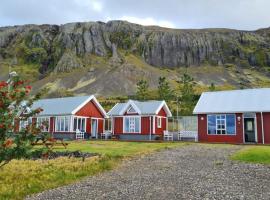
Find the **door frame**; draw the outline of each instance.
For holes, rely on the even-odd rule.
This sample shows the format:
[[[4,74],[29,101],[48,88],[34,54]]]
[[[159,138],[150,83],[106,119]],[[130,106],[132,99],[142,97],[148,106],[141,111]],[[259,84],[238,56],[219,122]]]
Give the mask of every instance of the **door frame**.
[[[254,126],[255,132],[254,130],[255,134],[254,132],[255,136],[255,143],[258,143],[257,123],[257,117],[256,113],[243,113],[242,115],[243,131],[243,143],[249,143],[251,142],[246,142],[245,139],[245,123],[244,119],[253,119],[254,121]],[[251,114],[255,115],[253,117],[249,116],[245,116],[245,114],[249,115]]]
[[[91,118],[91,137],[93,138],[92,132],[93,134],[92,129],[93,131],[92,127],[93,129],[92,123],[95,119],[96,123],[96,133],[95,138],[98,139],[98,118]]]

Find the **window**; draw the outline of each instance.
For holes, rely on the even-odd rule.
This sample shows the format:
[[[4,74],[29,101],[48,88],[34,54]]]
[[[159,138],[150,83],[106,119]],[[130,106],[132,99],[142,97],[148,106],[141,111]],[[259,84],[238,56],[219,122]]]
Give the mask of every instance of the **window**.
[[[130,113],[128,114],[132,113],[136,113],[136,110],[131,106],[130,106],[127,111],[127,113]]]
[[[140,131],[140,117],[125,117],[124,120],[124,132],[127,133],[139,133]]]
[[[77,132],[76,131],[77,129],[82,132],[86,132],[86,118],[76,117],[74,117],[73,124],[73,131]]]
[[[225,134],[229,135],[233,135],[236,133],[235,128],[236,127],[235,123],[236,119],[234,114],[226,114],[228,115],[222,114],[224,115],[208,115],[207,119],[208,121],[208,134],[212,134],[223,135]]]
[[[158,128],[161,128],[162,126],[162,118],[161,117],[157,117],[157,124]]]
[[[56,117],[55,127],[55,131],[58,132],[69,132],[70,128],[70,116],[63,116],[59,117]]]
[[[49,132],[49,127],[50,123],[49,125],[50,118],[48,117],[38,117],[36,122],[36,126],[39,127],[42,132]]]
[[[32,121],[32,118],[28,118],[27,120],[20,119],[19,131],[23,131],[22,130],[27,128],[28,125],[31,125]]]

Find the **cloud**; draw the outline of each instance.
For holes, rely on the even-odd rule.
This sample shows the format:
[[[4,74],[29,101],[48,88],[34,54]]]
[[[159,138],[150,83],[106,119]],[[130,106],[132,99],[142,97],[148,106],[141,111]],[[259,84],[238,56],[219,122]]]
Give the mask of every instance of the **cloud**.
[[[6,1],[1,1],[0,12],[0,26],[27,24],[61,24],[70,22],[87,21],[106,21],[107,19],[114,20],[120,19],[145,25],[156,25],[166,27],[183,29],[184,28],[232,28],[248,30],[252,30],[270,26],[270,16],[269,14],[270,0],[165,0],[76,0],[10,0]]]
[[[143,25],[147,25],[147,26],[151,25],[155,25],[163,27],[171,28],[175,28],[175,25],[171,22],[164,20],[156,20],[150,17],[143,18],[128,16],[124,16],[119,19],[122,20],[123,20]]]

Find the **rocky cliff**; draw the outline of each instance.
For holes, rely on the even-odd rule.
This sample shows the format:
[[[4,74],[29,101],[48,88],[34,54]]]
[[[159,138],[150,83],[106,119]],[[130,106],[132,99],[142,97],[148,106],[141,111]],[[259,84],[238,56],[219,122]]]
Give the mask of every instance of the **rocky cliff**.
[[[152,26],[143,26],[122,21],[111,21],[106,23],[100,22],[72,23],[61,25],[30,25],[7,27],[0,28],[0,60],[7,60],[14,65],[20,63],[29,64],[37,66],[40,74],[42,75],[54,72],[68,72],[85,67],[91,63],[93,64],[93,56],[104,59],[111,66],[118,66],[125,63],[125,55],[134,55],[150,66],[173,69],[190,66],[221,66],[232,64],[238,67],[255,67],[259,69],[270,67],[270,29],[262,29],[255,31],[246,31],[226,29],[209,29],[191,30],[169,29]]]
[[[87,54],[93,54],[104,57],[111,57],[118,48],[122,49],[138,55],[149,64],[154,66],[173,67],[177,67],[195,65],[201,65],[207,63],[215,65],[221,65],[227,63],[244,64],[248,64],[252,66],[259,66],[263,65],[270,66],[270,29],[264,29],[256,31],[244,31],[224,29],[181,30],[168,29],[157,27],[146,27],[122,21],[111,21],[107,23],[98,22],[80,23],[72,23],[59,26],[53,25],[30,25],[10,27],[5,27],[0,29],[0,51],[1,57],[14,56],[15,53],[20,57],[26,56],[25,60],[41,62],[43,66],[43,70],[47,70],[47,66],[56,67],[56,70],[69,70],[66,62],[63,66],[56,65],[64,59],[71,62],[71,67],[80,67],[80,63],[72,59],[72,55],[81,57]]]

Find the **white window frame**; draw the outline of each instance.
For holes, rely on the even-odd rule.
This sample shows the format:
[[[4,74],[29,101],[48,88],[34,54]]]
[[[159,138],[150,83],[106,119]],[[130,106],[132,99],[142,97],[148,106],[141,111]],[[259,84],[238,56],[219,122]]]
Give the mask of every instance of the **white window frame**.
[[[162,119],[159,115],[157,118],[157,127],[160,128],[162,127]]]
[[[50,132],[50,117],[37,117],[36,120],[36,127],[39,128],[42,124],[43,123],[45,122],[43,121],[47,121],[48,123],[47,131],[45,128],[41,129],[43,128],[40,129],[42,133],[43,132]]]
[[[28,118],[27,120],[22,120],[20,117],[19,124],[19,131],[21,131],[25,129],[26,129],[27,126],[32,124],[32,118]]]
[[[225,135],[227,134],[226,119],[226,114],[219,114],[221,115],[216,115],[216,135]],[[219,126],[224,126],[224,128],[219,128]],[[221,133],[218,133],[219,132]]]
[[[207,135],[222,135],[235,136],[236,134],[236,129],[237,123],[236,114],[210,114],[208,115],[207,116]],[[228,134],[227,131],[227,115],[234,115],[235,121],[234,134]],[[216,116],[216,122],[214,123],[216,123],[216,127],[215,134],[209,134],[208,119],[209,116]],[[218,121],[221,121],[219,120],[224,121],[225,125],[225,129],[218,129]],[[225,134],[217,134],[218,130],[223,131],[221,130],[225,130]],[[220,117],[221,118],[221,116],[224,116],[225,116],[225,119],[220,119],[217,119],[218,117],[217,116],[220,116]]]
[[[72,132],[76,132],[77,128],[78,130],[78,122],[79,120],[78,119],[81,119],[81,123],[83,119],[84,121],[84,131],[82,132],[86,132],[87,117],[75,116],[73,117],[72,118],[72,130],[71,128]],[[74,124],[75,119],[77,119],[76,128],[76,129],[75,131],[74,127],[75,129]],[[82,122],[79,129],[81,132],[82,128]]]
[[[55,117],[55,132],[70,132],[71,124],[71,118],[72,120],[71,116],[70,116],[59,116]],[[64,123],[63,124],[64,130],[61,130],[62,128],[61,124],[63,123],[60,121],[60,127],[58,130],[58,122],[59,120],[63,120]],[[68,125],[68,130],[65,130],[66,125],[66,121],[65,119],[66,117],[69,118]]]
[[[123,131],[124,133],[129,133],[127,134],[132,133],[130,134],[134,133],[141,133],[141,117],[139,116],[127,116],[123,117]],[[130,125],[131,127],[130,120],[130,119],[134,119],[134,125],[135,125],[134,127],[134,131],[131,131]],[[127,132],[126,132],[125,121],[128,117],[129,119],[129,127]],[[138,118],[139,120],[139,127],[138,132],[136,132],[136,126],[135,128],[136,124],[136,120],[135,119]]]

